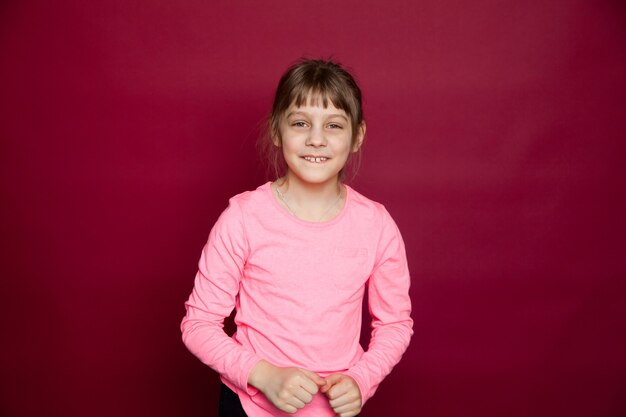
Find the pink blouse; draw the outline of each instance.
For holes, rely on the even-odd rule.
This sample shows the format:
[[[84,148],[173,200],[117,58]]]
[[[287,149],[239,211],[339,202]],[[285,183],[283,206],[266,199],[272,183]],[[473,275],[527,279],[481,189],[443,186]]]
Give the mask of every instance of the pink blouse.
[[[193,291],[186,303],[187,313],[181,324],[184,343],[200,360],[221,374],[223,382],[237,393],[247,414],[252,417],[287,416],[271,404],[258,390],[247,384],[249,374],[259,360],[264,359],[277,366],[293,366],[308,369],[322,376],[340,372],[353,377],[358,384],[364,402],[373,395],[378,385],[401,358],[412,335],[411,302],[409,296],[410,279],[403,241],[396,225],[384,207],[348,187],[346,203],[338,217],[326,222],[309,222],[298,219],[283,209],[273,196],[269,182],[254,190],[234,196],[214,226],[202,253]],[[363,298],[366,284],[372,324],[372,336],[367,352],[359,344]],[[313,401],[294,415],[301,417],[334,415],[324,394],[318,393]],[[237,330],[231,339],[223,330],[223,319],[229,316],[234,307]]]

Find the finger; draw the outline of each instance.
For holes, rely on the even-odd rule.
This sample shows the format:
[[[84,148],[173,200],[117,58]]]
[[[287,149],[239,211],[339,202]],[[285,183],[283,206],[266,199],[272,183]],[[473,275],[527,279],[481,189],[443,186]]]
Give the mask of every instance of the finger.
[[[347,393],[345,394],[340,396],[329,401],[330,404],[333,409],[338,408],[340,408],[346,405],[357,403],[361,400],[360,399],[359,397],[353,393]]]
[[[341,380],[341,375],[337,374],[332,374],[328,376],[327,376],[325,380],[325,385],[321,387],[320,391],[323,393],[327,393],[333,386]]]
[[[281,406],[276,406],[281,410],[286,412],[292,414],[296,413],[298,410],[297,408],[289,404],[285,404]]]
[[[342,375],[338,374],[331,374],[326,378],[325,382],[326,382],[324,386],[321,389],[322,392],[327,394],[328,396],[328,391],[332,388],[342,380]]]
[[[341,381],[335,384],[328,390],[327,395],[331,400],[338,398],[350,391],[351,387],[351,386],[348,381],[342,379]]]
[[[333,411],[337,414],[341,414],[353,412],[356,414],[360,411],[361,406],[360,401],[353,401],[337,407],[333,407]]]
[[[327,384],[325,383],[327,382],[320,378],[320,376],[314,373],[310,372],[302,372],[298,381],[299,385],[312,395],[316,395],[320,388],[320,384],[317,383],[318,379],[322,381],[321,385]]]
[[[333,385],[339,382],[343,379],[343,375],[339,374],[332,374],[326,377],[326,382],[331,384],[332,385]]]
[[[325,385],[320,388],[320,392],[325,393],[332,387],[332,384],[330,382],[326,381]]]
[[[315,383],[311,380],[307,378],[303,378],[300,382],[300,387],[305,390],[310,394],[313,395],[317,393],[319,389],[317,384]]]
[[[326,380],[318,375],[317,373],[310,371],[306,369],[301,369],[302,372],[319,387],[326,385]]]
[[[307,404],[311,402],[313,398],[313,395],[301,387],[296,388],[292,394],[305,404]]]
[[[306,404],[297,397],[294,394],[287,399],[283,400],[286,406],[290,406],[294,408],[294,410],[288,412],[294,413],[299,409],[300,409],[304,408]]]

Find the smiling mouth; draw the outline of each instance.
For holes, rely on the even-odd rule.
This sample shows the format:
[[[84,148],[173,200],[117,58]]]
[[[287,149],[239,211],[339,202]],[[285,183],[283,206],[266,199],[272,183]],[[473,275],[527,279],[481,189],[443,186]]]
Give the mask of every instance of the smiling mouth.
[[[308,156],[304,156],[303,159],[313,163],[321,163],[326,161],[330,158],[324,157],[318,157]]]

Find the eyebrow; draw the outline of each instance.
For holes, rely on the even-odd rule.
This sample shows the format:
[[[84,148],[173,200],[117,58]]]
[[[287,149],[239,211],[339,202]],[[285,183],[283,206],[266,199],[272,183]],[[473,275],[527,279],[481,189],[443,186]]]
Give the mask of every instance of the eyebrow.
[[[300,111],[291,111],[293,112],[289,112],[286,116],[288,118],[292,116],[297,115],[310,116],[308,113]],[[335,113],[328,115],[327,118],[338,117],[342,118],[346,121],[348,121],[348,117],[343,114],[338,113]]]

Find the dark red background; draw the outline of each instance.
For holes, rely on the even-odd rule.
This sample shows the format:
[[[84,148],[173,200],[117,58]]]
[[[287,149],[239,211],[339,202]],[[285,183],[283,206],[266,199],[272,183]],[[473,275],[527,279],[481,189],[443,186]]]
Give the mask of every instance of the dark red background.
[[[231,195],[260,185],[265,178],[253,147],[280,73],[300,55],[334,57],[353,69],[364,90],[368,134],[362,169],[354,187],[386,205],[403,230],[413,277],[415,336],[403,360],[364,409],[363,416],[622,416],[626,414],[626,175],[626,9],[620,1],[545,0],[524,2],[427,0],[421,1],[280,2],[194,1],[29,1],[0,3],[0,54],[1,290],[0,415],[5,416],[213,416],[218,378],[184,349],[178,328],[201,250],[211,226]]]

